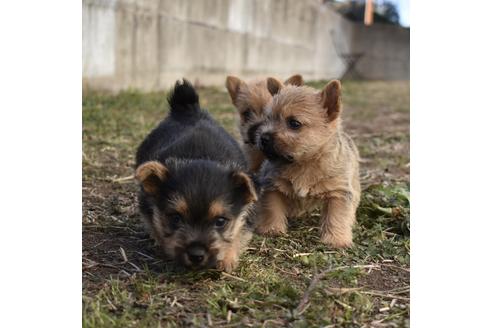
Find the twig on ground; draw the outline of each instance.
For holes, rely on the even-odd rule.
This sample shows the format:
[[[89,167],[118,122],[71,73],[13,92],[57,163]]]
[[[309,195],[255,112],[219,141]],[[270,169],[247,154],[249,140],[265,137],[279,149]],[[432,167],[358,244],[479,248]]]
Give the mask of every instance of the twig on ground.
[[[138,254],[141,255],[146,258],[151,260],[155,260],[157,259],[141,252],[137,251],[134,251]]]
[[[395,288],[390,290],[384,291],[387,293],[396,295],[398,294],[409,293],[410,291],[410,287],[408,286],[402,286],[404,287]]]
[[[242,282],[248,282],[245,279],[235,276],[225,272],[222,272],[222,275],[229,278],[235,279]]]
[[[142,234],[141,232],[133,230],[133,229],[128,226],[108,225],[93,225],[85,224],[84,226],[83,224],[83,229],[93,229],[97,231],[111,229],[117,229],[128,230],[133,233],[138,234]]]
[[[263,322],[262,327],[265,328],[268,323],[271,323],[276,325],[274,326],[284,325],[285,323],[286,322],[282,320],[268,319]]]
[[[99,266],[102,267],[106,267],[120,270],[121,268],[114,265],[102,263],[94,262],[96,261],[88,260],[93,263],[83,265],[83,269],[89,269],[93,267]]]
[[[283,269],[275,265],[275,270],[279,270],[281,272],[294,276],[298,276],[298,274],[294,272],[290,272]]]
[[[314,253],[298,253],[293,255],[294,258],[302,256],[307,256],[312,254]]]
[[[118,274],[119,276],[119,273],[123,273],[125,276],[129,277],[132,275],[125,270],[123,269],[122,268]]]
[[[259,251],[260,253],[264,251],[264,247],[266,242],[266,238],[264,238],[259,248]]]
[[[385,294],[381,292],[375,291],[360,291],[361,294],[364,294],[368,295],[377,296],[385,298],[389,298],[399,300],[410,301],[410,298],[406,297],[399,296],[391,294]]]
[[[401,311],[401,312],[396,313],[385,317],[385,318],[382,319],[377,321],[373,321],[373,323],[381,323],[385,321],[387,321],[391,319],[393,319],[405,313],[405,311]]]
[[[385,263],[381,263],[381,265],[394,268],[399,269],[406,272],[410,272],[410,269],[403,267],[402,267],[395,265]]]
[[[362,289],[361,287],[351,288],[343,288],[327,287],[326,290],[330,293],[334,294],[339,295],[351,292],[358,291]]]
[[[347,267],[353,268],[370,269],[380,269],[380,266],[379,265],[375,265],[369,264],[371,265],[359,265],[349,266]]]
[[[124,261],[124,263],[128,262],[128,258],[127,258],[125,250],[121,247],[119,249]]]
[[[104,243],[108,241],[108,239],[107,239],[105,240],[104,240],[100,242],[95,245],[90,247],[90,249],[94,249],[98,247]]]
[[[112,303],[108,297],[106,297],[106,299],[109,305],[111,306],[112,310],[117,310],[117,307]]]
[[[301,300],[296,308],[296,310],[298,314],[302,314],[307,308],[309,302],[309,298],[310,294],[315,287],[320,281],[322,277],[326,275],[328,273],[337,270],[343,269],[349,267],[347,266],[342,266],[334,268],[329,268],[315,275],[311,281],[311,282],[306,291],[305,291]]]
[[[127,263],[131,265],[133,267],[139,272],[142,272],[143,270],[133,263],[128,261]]]
[[[111,182],[116,183],[114,182],[119,183],[129,183],[127,182],[134,179],[134,175],[130,175],[130,176],[118,178],[110,178]]]
[[[373,265],[357,265],[353,266],[341,266],[333,268],[329,268],[315,275],[311,281],[311,282],[304,294],[301,300],[296,308],[297,314],[302,314],[306,309],[309,302],[309,297],[311,292],[326,274],[334,271],[349,268],[374,268],[379,266]]]
[[[344,303],[337,299],[333,300],[336,301],[334,302],[342,306],[343,308],[351,310],[353,309],[353,307],[345,303]]]

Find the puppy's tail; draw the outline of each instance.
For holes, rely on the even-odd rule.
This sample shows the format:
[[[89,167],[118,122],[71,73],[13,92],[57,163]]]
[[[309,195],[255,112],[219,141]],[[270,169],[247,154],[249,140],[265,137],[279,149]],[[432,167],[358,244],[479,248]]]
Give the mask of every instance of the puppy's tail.
[[[195,90],[189,81],[183,78],[183,81],[176,81],[174,88],[170,94],[168,98],[168,104],[169,102],[171,116],[176,119],[187,119],[192,118],[200,113],[199,97]]]

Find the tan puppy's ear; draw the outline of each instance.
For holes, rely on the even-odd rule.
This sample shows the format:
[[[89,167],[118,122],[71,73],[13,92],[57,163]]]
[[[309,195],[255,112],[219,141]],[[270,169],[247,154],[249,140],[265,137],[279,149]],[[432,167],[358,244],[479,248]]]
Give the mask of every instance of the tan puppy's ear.
[[[135,177],[139,182],[143,188],[146,193],[152,195],[156,194],[159,190],[161,184],[167,179],[168,175],[168,169],[161,163],[157,161],[150,161],[142,164],[136,169]]]
[[[283,86],[282,82],[272,77],[269,77],[267,80],[267,87],[269,91],[272,96],[276,95],[283,87]]]
[[[297,74],[288,78],[284,83],[286,85],[300,86],[304,85],[304,82],[302,76],[303,75]]]
[[[242,196],[246,204],[257,201],[258,199],[253,181],[251,179],[246,173],[240,171],[232,173],[232,178],[237,190]]]
[[[340,116],[341,110],[341,83],[337,80],[333,80],[328,83],[321,92],[321,102],[323,107],[327,112],[328,118],[330,122],[334,120]]]
[[[241,87],[247,87],[246,83],[244,82],[240,79],[234,76],[227,76],[225,85],[228,91],[231,98],[232,103],[236,106],[237,106],[237,98],[239,91]]]

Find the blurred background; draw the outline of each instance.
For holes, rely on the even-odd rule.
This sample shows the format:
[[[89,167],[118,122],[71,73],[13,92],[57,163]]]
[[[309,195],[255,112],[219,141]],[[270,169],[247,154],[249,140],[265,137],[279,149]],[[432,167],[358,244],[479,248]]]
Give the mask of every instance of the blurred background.
[[[334,78],[376,80],[409,80],[409,36],[408,1],[367,0],[353,1],[313,0],[206,0],[202,1],[184,0],[83,0],[83,88],[115,91],[134,89],[145,91],[154,91],[168,88],[175,80],[184,77],[199,85],[223,85],[226,75],[233,74],[246,78],[271,75],[283,78],[296,73],[302,74],[306,80],[317,80]]]

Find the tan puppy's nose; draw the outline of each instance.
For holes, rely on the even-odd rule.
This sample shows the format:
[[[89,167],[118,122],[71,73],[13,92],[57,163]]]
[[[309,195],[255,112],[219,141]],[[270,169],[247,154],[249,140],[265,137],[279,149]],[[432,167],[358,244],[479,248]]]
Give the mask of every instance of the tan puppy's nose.
[[[272,134],[270,133],[263,133],[260,138],[260,140],[262,147],[269,147],[267,146],[271,145],[272,139]]]

